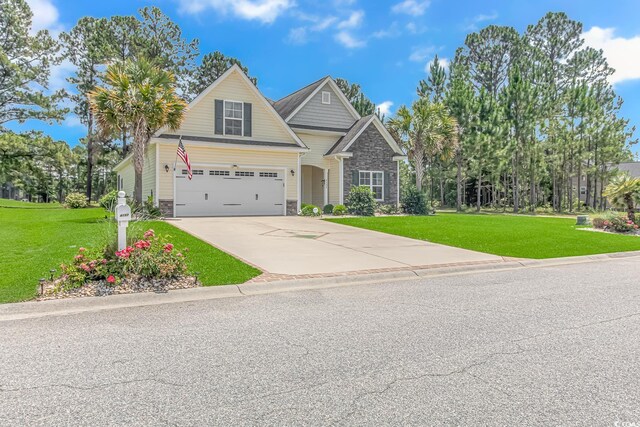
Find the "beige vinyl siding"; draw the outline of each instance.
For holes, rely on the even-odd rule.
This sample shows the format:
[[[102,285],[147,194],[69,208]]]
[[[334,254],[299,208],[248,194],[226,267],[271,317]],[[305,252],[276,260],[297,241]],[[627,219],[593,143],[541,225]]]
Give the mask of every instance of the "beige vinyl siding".
[[[339,173],[339,161],[335,159],[331,159],[329,162],[329,173],[328,180],[329,184],[328,193],[329,203],[335,205],[340,204],[340,196]]]
[[[154,202],[157,201],[157,195],[155,194],[156,188],[155,184],[156,172],[156,155],[155,146],[150,146],[147,151],[144,158],[144,167],[142,177],[142,202],[146,201],[149,196],[153,196]]]
[[[298,152],[271,151],[265,150],[247,150],[231,148],[222,148],[191,144],[182,140],[191,162],[193,169],[207,169],[206,164],[225,165],[230,167],[234,164],[242,168],[260,166],[262,169],[272,167],[280,169],[285,168],[287,200],[297,200],[297,178]],[[159,199],[166,200],[173,200],[173,167],[176,156],[177,141],[169,143],[165,142],[160,143],[160,172]],[[176,169],[181,170],[185,165],[179,160]],[[164,164],[169,165],[170,169],[168,173],[164,170]],[[294,176],[289,172],[294,169]]]
[[[330,160],[324,157],[324,156],[337,141],[342,136],[338,135],[318,135],[314,134],[298,133],[300,138],[310,150],[304,154],[301,160],[301,164],[315,166],[322,168],[329,168]]]
[[[275,113],[266,106],[263,100],[258,97],[243,78],[235,71],[222,81],[192,108],[187,111],[182,125],[179,130],[169,132],[175,134],[209,137],[217,136],[247,140],[273,141],[273,142],[296,143],[286,128],[278,119]],[[214,112],[216,99],[247,102],[252,104],[252,137],[227,136],[214,134]]]
[[[125,191],[127,197],[133,198],[134,193],[135,177],[135,173],[133,165],[130,158],[125,164],[118,172],[118,176],[120,177],[122,184],[120,190]]]
[[[355,119],[347,109],[329,84],[327,82],[289,121],[290,124],[295,124],[339,128],[348,128],[352,126],[355,121]],[[322,104],[322,91],[330,92],[330,104]]]

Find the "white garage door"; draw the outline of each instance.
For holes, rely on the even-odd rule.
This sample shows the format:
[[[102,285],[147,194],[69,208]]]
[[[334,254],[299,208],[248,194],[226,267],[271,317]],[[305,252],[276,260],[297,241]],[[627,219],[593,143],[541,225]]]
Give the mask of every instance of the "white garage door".
[[[285,203],[284,172],[279,170],[255,169],[193,168],[193,179],[188,181],[186,169],[179,172],[176,176],[175,210],[178,217],[191,216],[220,216],[283,215]]]

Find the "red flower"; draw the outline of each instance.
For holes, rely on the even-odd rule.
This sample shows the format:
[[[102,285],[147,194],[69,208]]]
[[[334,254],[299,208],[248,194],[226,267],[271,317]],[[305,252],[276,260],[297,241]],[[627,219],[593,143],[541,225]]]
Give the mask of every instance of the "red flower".
[[[86,249],[83,247],[81,247],[77,250],[80,252],[84,252]]]
[[[148,241],[144,240],[138,240],[134,245],[136,248],[141,249],[146,249],[150,247],[150,243]]]
[[[165,245],[164,246],[164,252],[166,253],[170,253],[173,249],[174,248],[173,244],[169,243]]]
[[[84,256],[80,254],[78,256],[77,254],[74,258],[76,261],[81,260],[85,257]]]
[[[91,269],[91,267],[84,263],[83,262],[80,266],[80,268],[84,270],[85,272],[89,272]]]
[[[101,261],[103,265],[106,265],[107,264],[107,260],[106,259],[102,259],[102,261]]]
[[[113,275],[109,275],[106,280],[107,282],[111,284],[115,283],[115,277]]]
[[[148,229],[144,234],[144,238],[147,239],[148,239],[155,236],[155,233],[153,229]]]

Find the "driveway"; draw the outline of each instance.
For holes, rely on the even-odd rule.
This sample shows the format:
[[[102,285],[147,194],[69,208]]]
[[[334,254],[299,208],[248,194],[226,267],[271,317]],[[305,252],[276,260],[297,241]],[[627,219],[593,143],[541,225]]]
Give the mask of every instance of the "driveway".
[[[435,265],[471,262],[499,262],[503,257],[428,242],[361,229],[311,218],[296,217],[226,217],[222,218],[187,218],[171,221],[171,224],[269,273],[293,275],[334,273],[354,271],[429,267]]]

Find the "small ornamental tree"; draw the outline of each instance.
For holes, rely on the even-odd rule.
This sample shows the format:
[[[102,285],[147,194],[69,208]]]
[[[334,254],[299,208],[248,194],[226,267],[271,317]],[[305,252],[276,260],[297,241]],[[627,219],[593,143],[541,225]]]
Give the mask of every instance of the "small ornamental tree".
[[[373,216],[377,205],[373,194],[370,188],[365,186],[356,186],[352,187],[347,198],[346,205],[347,210],[351,215],[364,216]]]
[[[613,178],[603,193],[604,196],[608,198],[609,202],[616,207],[621,207],[626,209],[628,218],[631,222],[636,222],[635,213],[635,206],[640,200],[640,179],[631,177],[627,174],[623,174]]]

